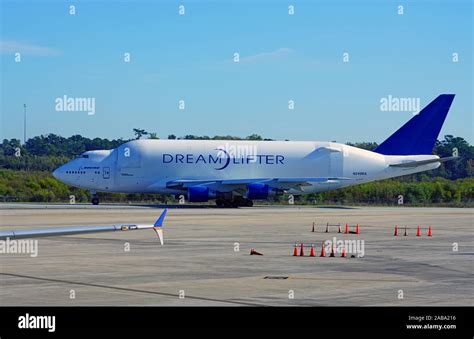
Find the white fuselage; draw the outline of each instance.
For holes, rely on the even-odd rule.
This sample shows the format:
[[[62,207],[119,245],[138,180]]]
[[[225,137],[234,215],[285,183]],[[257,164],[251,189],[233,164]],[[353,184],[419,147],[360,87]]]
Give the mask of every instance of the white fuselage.
[[[242,141],[220,140],[137,140],[128,142],[112,150],[90,151],[60,167],[54,172],[54,176],[67,184],[92,191],[134,193],[180,194],[184,190],[168,186],[168,183],[177,180],[225,180],[275,178],[344,178],[348,180],[321,181],[312,182],[303,189],[290,189],[286,193],[295,194],[305,194],[325,191],[367,182],[405,175],[437,168],[440,164],[438,162],[412,168],[389,167],[388,165],[410,160],[418,161],[439,158],[434,155],[388,156],[346,145],[332,142],[292,141]],[[229,188],[216,186],[212,189],[225,190]]]

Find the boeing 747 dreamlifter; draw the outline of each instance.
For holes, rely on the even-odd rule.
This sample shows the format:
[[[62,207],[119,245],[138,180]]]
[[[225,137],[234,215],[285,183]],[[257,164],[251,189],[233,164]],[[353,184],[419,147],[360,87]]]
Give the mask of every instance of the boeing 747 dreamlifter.
[[[298,141],[162,140],[136,140],[125,143],[116,149],[88,151],[54,171],[54,177],[67,184],[92,191],[92,204],[100,203],[96,192],[148,193],[182,195],[190,202],[205,202],[214,198],[218,207],[252,206],[254,199],[264,199],[279,194],[289,194],[298,195],[326,191],[377,180],[381,180],[434,169],[453,157],[441,158],[431,153],[454,97],[451,93],[439,96],[382,143],[373,152],[334,142]]]

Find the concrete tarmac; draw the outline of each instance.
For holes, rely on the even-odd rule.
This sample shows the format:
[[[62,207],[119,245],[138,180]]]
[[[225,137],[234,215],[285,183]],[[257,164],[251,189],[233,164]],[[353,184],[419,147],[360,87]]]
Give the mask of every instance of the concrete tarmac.
[[[259,306],[423,306],[474,305],[474,227],[474,209],[439,208],[305,207],[292,206],[227,209],[207,208],[170,208],[164,224],[165,245],[161,247],[154,232],[150,230],[39,238],[37,258],[26,254],[0,254],[0,306],[89,306],[100,305],[127,306]],[[160,215],[163,206],[62,205],[0,204],[0,228],[4,230],[67,226],[127,223],[152,223]],[[349,253],[347,257],[319,257],[322,242],[334,237],[338,240],[361,240],[356,244],[363,245],[364,253]],[[329,226],[329,233],[325,233],[327,222],[341,225],[343,233],[346,223],[359,225],[360,234],[338,234],[338,226]],[[292,257],[295,242],[304,242],[306,257]],[[315,246],[316,257],[308,257],[311,243]],[[432,226],[433,237],[426,236],[428,225]],[[418,223],[421,227],[422,237],[415,236]],[[399,226],[399,237],[393,236],[395,224]],[[264,256],[248,255],[252,248]],[[408,226],[408,236],[403,236],[404,226]],[[316,224],[315,233],[311,232],[313,220]]]

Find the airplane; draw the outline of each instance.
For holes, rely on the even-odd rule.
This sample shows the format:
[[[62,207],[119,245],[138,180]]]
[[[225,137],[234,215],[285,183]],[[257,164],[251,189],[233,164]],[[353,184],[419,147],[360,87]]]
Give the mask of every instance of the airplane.
[[[167,211],[165,208],[154,224],[123,224],[109,225],[87,226],[64,227],[22,230],[10,230],[0,231],[0,240],[4,241],[4,240],[8,239],[12,240],[30,238],[70,235],[96,233],[122,231],[129,231],[149,229],[153,229],[158,237],[161,245],[164,245],[163,224]]]
[[[442,158],[431,153],[454,98],[455,94],[441,94],[372,151],[334,142],[302,141],[169,140],[157,140],[153,139],[129,141],[114,149],[87,151],[55,170],[53,176],[66,184],[91,191],[93,205],[99,204],[98,192],[170,194],[184,198],[189,202],[206,202],[214,198],[218,207],[253,206],[253,200],[266,199],[281,194],[299,195],[320,192],[436,169],[441,163],[455,158],[455,156]]]

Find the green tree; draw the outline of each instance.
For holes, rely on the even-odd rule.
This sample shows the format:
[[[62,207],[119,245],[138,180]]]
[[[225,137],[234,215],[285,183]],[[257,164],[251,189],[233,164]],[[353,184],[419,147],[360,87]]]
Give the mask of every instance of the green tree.
[[[148,132],[143,129],[134,128],[133,131],[135,135],[135,139],[137,140],[141,138],[142,136],[150,134]]]

